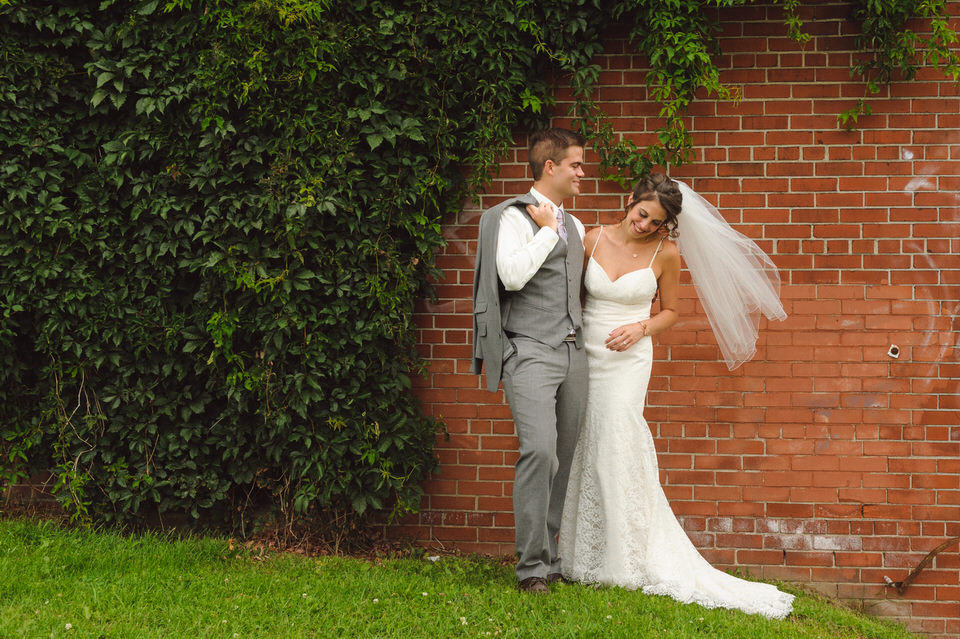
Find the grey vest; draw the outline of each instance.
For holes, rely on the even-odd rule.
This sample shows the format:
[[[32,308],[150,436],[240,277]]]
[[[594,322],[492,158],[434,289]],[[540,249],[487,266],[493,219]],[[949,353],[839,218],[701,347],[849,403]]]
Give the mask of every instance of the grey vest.
[[[568,231],[568,242],[558,241],[536,274],[518,291],[507,292],[502,304],[502,323],[504,330],[529,337],[556,348],[573,329],[579,331],[582,326],[582,316],[580,300],[580,290],[584,253],[582,242],[571,216],[565,213],[564,223]],[[526,212],[522,211],[532,227],[534,233],[539,232],[539,226]]]

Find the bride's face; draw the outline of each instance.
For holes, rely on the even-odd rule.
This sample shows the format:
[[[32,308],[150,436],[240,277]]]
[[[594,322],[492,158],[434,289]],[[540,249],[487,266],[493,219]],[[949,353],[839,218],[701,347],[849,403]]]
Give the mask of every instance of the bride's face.
[[[638,238],[642,238],[657,234],[667,218],[667,213],[657,199],[633,202],[632,194],[627,205],[627,212],[623,224],[624,228],[629,235]]]

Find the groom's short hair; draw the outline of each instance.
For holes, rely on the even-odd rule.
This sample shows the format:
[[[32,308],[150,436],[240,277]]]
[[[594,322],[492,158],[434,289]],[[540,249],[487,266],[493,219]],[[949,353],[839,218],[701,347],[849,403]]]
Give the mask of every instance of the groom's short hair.
[[[528,152],[528,161],[535,181],[540,179],[545,163],[549,159],[558,165],[566,155],[567,148],[574,146],[585,147],[585,138],[581,134],[558,128],[552,128],[535,132],[530,137]]]

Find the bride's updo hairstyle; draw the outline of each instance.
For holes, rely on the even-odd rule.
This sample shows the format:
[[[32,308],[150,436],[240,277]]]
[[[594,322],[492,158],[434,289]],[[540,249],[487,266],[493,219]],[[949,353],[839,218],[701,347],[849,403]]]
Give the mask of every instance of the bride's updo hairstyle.
[[[666,230],[668,236],[672,238],[677,236],[678,217],[681,211],[682,201],[682,195],[677,184],[663,173],[652,173],[640,180],[636,185],[632,194],[632,205],[641,201],[658,201],[667,214],[661,228]]]

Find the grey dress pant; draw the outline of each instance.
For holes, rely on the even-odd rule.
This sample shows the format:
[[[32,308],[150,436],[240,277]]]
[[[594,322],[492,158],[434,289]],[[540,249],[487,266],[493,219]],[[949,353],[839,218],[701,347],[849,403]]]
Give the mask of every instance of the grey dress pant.
[[[528,337],[514,336],[510,340],[515,352],[503,362],[503,386],[512,413],[519,442],[520,455],[515,467],[513,498],[518,563],[516,569],[517,580],[561,572],[557,540],[571,464],[579,432],[585,413],[588,375],[585,350],[571,341],[562,343],[556,349]]]

